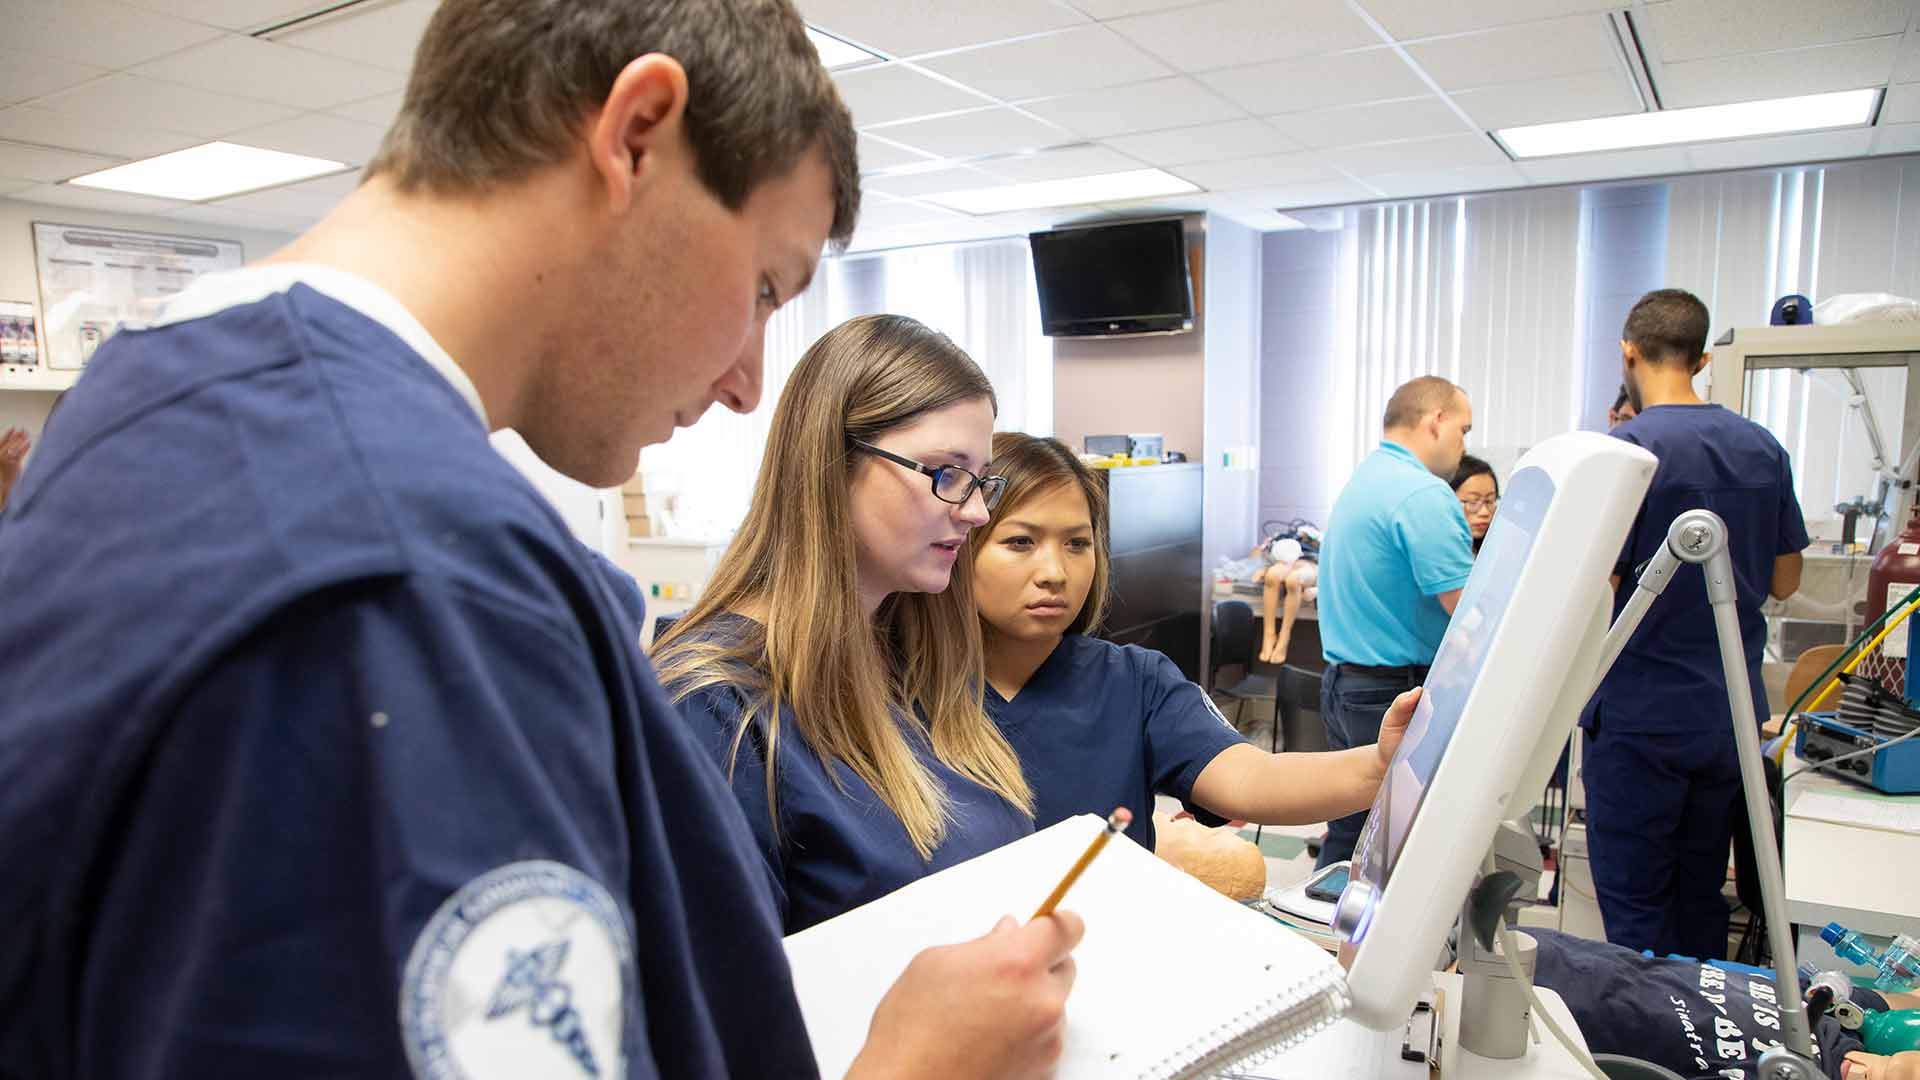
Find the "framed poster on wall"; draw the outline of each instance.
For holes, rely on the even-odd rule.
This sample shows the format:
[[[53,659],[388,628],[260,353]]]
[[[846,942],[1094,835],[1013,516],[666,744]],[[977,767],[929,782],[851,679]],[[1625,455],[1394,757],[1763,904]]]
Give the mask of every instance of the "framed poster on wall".
[[[156,320],[165,304],[203,273],[238,268],[244,263],[243,245],[235,241],[187,237],[109,228],[38,222],[32,223],[42,316],[41,338],[48,367],[57,371],[82,369],[97,347],[119,329],[144,327]]]

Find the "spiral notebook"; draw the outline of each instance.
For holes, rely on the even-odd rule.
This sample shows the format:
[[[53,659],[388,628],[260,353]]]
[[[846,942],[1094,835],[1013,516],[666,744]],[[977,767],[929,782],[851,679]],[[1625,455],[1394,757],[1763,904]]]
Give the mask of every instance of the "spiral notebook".
[[[1256,911],[1227,898],[1121,837],[1106,846],[1060,904],[1085,918],[1087,933],[1076,952],[1077,978],[1070,999],[1060,1079],[1138,1077],[1159,1080],[1211,1076],[1255,1065],[1340,1018],[1349,1003],[1343,970],[1320,948]],[[968,940],[986,933],[1002,915],[1029,917],[1103,826],[1100,818],[1079,816],[900,889],[886,897],[786,938],[796,989],[823,1077],[842,1077],[865,1040],[874,1008],[914,954],[925,947]]]

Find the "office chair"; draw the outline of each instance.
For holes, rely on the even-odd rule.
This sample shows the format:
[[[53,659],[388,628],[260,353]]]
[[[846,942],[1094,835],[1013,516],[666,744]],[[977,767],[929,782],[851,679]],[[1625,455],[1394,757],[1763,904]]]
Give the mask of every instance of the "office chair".
[[[1245,708],[1248,703],[1272,702],[1269,718],[1273,724],[1274,740],[1277,746],[1280,722],[1275,679],[1271,676],[1255,674],[1253,670],[1260,630],[1250,605],[1242,600],[1222,600],[1215,603],[1213,609],[1209,680],[1214,695],[1234,704],[1233,725],[1237,730],[1246,730]],[[1237,666],[1240,670],[1240,678],[1229,686],[1220,686],[1218,676],[1222,669]]]

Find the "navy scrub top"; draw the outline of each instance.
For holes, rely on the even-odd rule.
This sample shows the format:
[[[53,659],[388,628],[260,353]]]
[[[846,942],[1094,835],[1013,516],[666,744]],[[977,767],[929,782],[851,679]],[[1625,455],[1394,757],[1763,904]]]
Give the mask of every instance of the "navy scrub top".
[[[1762,608],[1770,589],[1775,558],[1804,550],[1809,539],[1795,491],[1788,454],[1765,428],[1717,404],[1651,406],[1614,430],[1613,435],[1655,453],[1659,464],[1614,571],[1621,576],[1614,603],[1615,619],[1633,596],[1638,570],[1664,547],[1671,522],[1688,509],[1707,508],[1726,521],[1737,606],[1757,724],[1767,718],[1768,702],[1760,673],[1766,630]],[[1620,733],[1683,734],[1725,729],[1727,701],[1718,642],[1701,567],[1683,563],[1639,626],[1584,712],[1583,726]]]
[[[986,693],[987,709],[1017,753],[1036,799],[1035,827],[1043,828],[1080,813],[1106,814],[1119,805],[1134,813],[1126,834],[1150,850],[1154,847],[1153,805],[1156,792],[1187,801],[1197,777],[1222,750],[1248,741],[1231,727],[1199,686],[1186,679],[1170,659],[1160,652],[1069,633],[1009,702],[990,686]],[[1201,813],[1202,818],[1218,824],[1222,819]]]
[[[0,1017],[0,1077],[397,1076],[700,1077],[813,1075],[816,1067],[788,974],[776,911],[737,805],[639,654],[634,597],[620,597],[546,501],[492,449],[478,413],[386,325],[304,284],[161,329],[123,330],[102,346],[52,425],[0,522]]]
[[[754,833],[787,933],[796,932],[879,898],[915,880],[1032,833],[1034,825],[1025,812],[936,758],[923,720],[900,718],[899,727],[920,760],[945,789],[949,803],[945,839],[928,860],[921,857],[902,822],[865,781],[842,762],[824,760],[801,736],[790,708],[782,705],[776,765],[777,829],[767,803],[764,716],[758,717],[735,758],[732,747],[757,679],[744,672],[740,679],[710,685],[688,695],[678,703],[692,730],[725,773]],[[733,613],[714,617],[703,633],[709,639],[732,641],[762,632],[756,622]]]

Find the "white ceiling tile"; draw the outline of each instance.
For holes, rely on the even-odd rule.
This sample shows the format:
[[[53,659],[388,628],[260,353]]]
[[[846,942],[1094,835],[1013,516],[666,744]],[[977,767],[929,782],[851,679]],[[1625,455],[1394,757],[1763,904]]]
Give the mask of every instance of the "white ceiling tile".
[[[133,73],[214,92],[268,101],[303,109],[323,109],[402,88],[405,78],[402,74],[262,40],[230,35],[133,68]]]
[[[877,129],[883,136],[941,157],[964,158],[1037,149],[1076,141],[1072,135],[1050,124],[1035,120],[1011,109],[1002,107],[890,125]]]
[[[290,119],[236,132],[228,137],[228,141],[267,149],[328,159],[355,165],[363,164],[373,157],[384,135],[383,129],[323,113],[307,113]]]
[[[1528,186],[1528,179],[1511,163],[1446,170],[1409,172],[1368,176],[1365,181],[1390,198],[1408,198],[1466,193]]]
[[[1876,154],[1894,154],[1920,151],[1920,123],[1906,123],[1902,124],[1881,125],[1876,128],[1872,152]]]
[[[304,214],[298,215],[272,214],[214,203],[210,204],[196,204],[174,210],[163,216],[189,222],[233,226],[268,231],[277,231],[292,234],[306,230],[318,217]],[[256,258],[269,252],[248,252]]]
[[[1325,157],[1340,168],[1363,178],[1386,173],[1438,171],[1472,166],[1506,164],[1508,158],[1483,133],[1452,135],[1332,149],[1325,152]]]
[[[27,180],[0,177],[0,197],[10,197],[19,192],[38,186]]]
[[[210,137],[291,117],[297,111],[274,104],[206,92],[197,89],[126,74],[116,74],[34,102],[37,107],[120,127],[152,127]]]
[[[1406,46],[1411,56],[1442,88],[1451,91],[1501,83],[1520,82],[1614,68],[1617,64],[1610,25],[1601,14],[1584,14],[1423,41]]]
[[[1880,125],[1920,122],[1920,83],[1905,83],[1889,87],[1884,99],[1878,119]],[[5,113],[0,113],[0,118],[4,118]]]
[[[1665,64],[1658,85],[1663,105],[1672,109],[1869,87],[1887,83],[1900,37],[1891,36],[1835,45]]]
[[[78,153],[0,141],[0,176],[27,179],[42,183],[52,183],[123,163],[119,158]]]
[[[834,78],[857,126],[864,127],[922,116],[979,108],[994,103],[986,97],[955,86],[903,65],[890,64],[860,68],[836,74]]]
[[[325,214],[357,187],[360,179],[357,173],[349,172],[219,200],[214,205],[293,217],[308,215],[315,219]]]
[[[438,0],[401,0],[396,3],[364,5],[348,9],[336,17],[315,20],[274,36],[273,40],[282,44],[400,72],[410,70],[414,52],[438,4]]]
[[[391,126],[401,108],[404,92],[394,92],[357,101],[327,109],[329,113],[376,126],[384,129]]]
[[[41,184],[18,193],[12,197],[25,201],[108,212],[138,214],[160,214],[182,206],[178,201],[65,185]]]
[[[25,101],[76,86],[105,73],[103,69],[26,53],[0,51],[0,106]]]
[[[1289,0],[1281,14],[1271,0],[1217,0],[1211,3],[1117,20],[1108,25],[1182,71],[1196,72],[1270,60],[1332,52],[1378,44],[1378,36],[1340,0]]]
[[[1030,111],[1090,139],[1186,126],[1240,118],[1239,110],[1190,79],[1176,77],[1046,100],[1024,106]]]
[[[1159,167],[1229,159],[1236,155],[1266,155],[1300,149],[1300,145],[1261,120],[1240,120],[1105,139],[1107,145],[1140,160]]]
[[[925,60],[922,65],[981,91],[1009,100],[1058,95],[1078,91],[1135,82],[1173,74],[1167,67],[1104,26],[1087,26],[1027,39],[981,47]]]
[[[0,111],[0,138],[110,157],[140,158],[182,149],[206,141],[204,137],[146,127],[118,126],[78,116],[53,112],[31,105],[23,105]]]
[[[910,201],[895,201],[863,206],[858,223],[861,230],[886,228],[960,219],[963,215],[946,209]]]
[[[881,4],[868,0],[804,0],[798,5],[807,22],[846,40],[899,57],[972,45],[1077,25],[1090,21],[1086,16],[1062,4],[1033,0],[897,0]]]
[[[1686,150],[1678,147],[1658,148],[1571,156],[1519,162],[1517,168],[1535,184],[1557,184],[1593,180],[1606,180],[1630,177],[1671,175],[1693,171]]]
[[[1649,33],[1647,43],[1661,61],[1673,62],[1830,43],[1903,33],[1913,12],[1910,0],[1820,0],[1812,5],[1802,0],[1664,0],[1648,4],[1637,16]]]
[[[1283,211],[1304,207],[1336,205],[1377,200],[1380,196],[1377,191],[1354,180],[1337,180],[1312,183],[1286,184],[1245,192],[1246,197],[1259,199],[1271,208]]]
[[[863,188],[894,196],[910,197],[955,190],[1000,186],[1005,182],[987,173],[968,167],[961,166],[877,177],[863,181]]]
[[[1141,163],[1103,146],[1083,145],[979,163],[977,167],[1013,182],[1036,182],[1141,169]]]
[[[1268,123],[1305,147],[1325,147],[1360,144],[1470,131],[1468,126],[1440,97],[1427,97],[1293,113],[1271,117]]]
[[[1250,112],[1263,116],[1332,106],[1420,96],[1430,92],[1428,85],[1390,48],[1377,49],[1256,65],[1208,73],[1201,80]]]
[[[193,21],[230,30],[251,30],[279,24],[298,17],[338,6],[339,0],[122,0],[135,6]]]
[[[1903,82],[1920,82],[1920,35],[1916,35],[1907,40],[1896,64],[1894,81]]]
[[[1692,145],[1687,150],[1696,168],[1712,170],[1831,160],[1866,156],[1871,148],[1874,132],[1870,129],[1804,133],[1782,136],[1736,140]]]
[[[1312,183],[1341,179],[1340,174],[1319,153],[1295,153],[1180,166],[1170,171],[1204,188],[1215,191],[1268,187],[1285,184]]]
[[[1524,83],[1500,85],[1452,93],[1452,100],[1467,112],[1483,129],[1490,129],[1616,115],[1640,111],[1640,104],[1623,72],[1611,69]]]
[[[911,148],[891,144],[882,139],[862,133],[858,137],[858,160],[863,173],[870,173],[905,165],[918,164],[929,160],[929,155]]]
[[[1365,0],[1364,6],[1397,41],[1485,29],[1576,14],[1607,11],[1628,6],[1627,0],[1526,0],[1522,3],[1506,0]]]
[[[1073,7],[1096,19],[1107,20],[1154,11],[1193,5],[1196,0],[1067,0]]]
[[[116,69],[143,62],[216,37],[218,30],[183,20],[99,0],[16,0],[4,4],[5,42],[9,49],[101,68]]]

